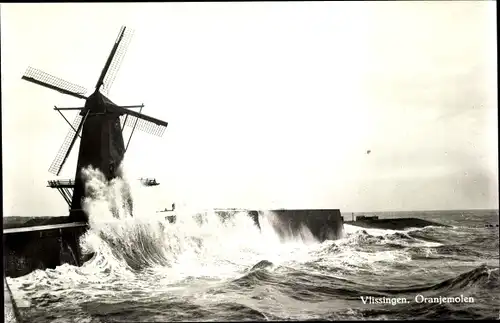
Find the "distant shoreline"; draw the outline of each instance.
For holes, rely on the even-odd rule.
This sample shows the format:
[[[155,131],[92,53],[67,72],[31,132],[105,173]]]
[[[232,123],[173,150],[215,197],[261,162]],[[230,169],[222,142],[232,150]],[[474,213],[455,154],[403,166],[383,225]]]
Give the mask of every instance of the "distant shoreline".
[[[43,225],[59,224],[66,223],[70,223],[69,216],[56,216],[52,217],[48,216],[38,216],[34,217],[24,216],[7,216],[3,218],[3,229],[17,228],[24,227]]]
[[[425,213],[430,212],[464,212],[485,211],[493,211],[500,212],[500,209],[490,209],[486,208],[484,209],[444,209],[438,210],[440,209],[432,210],[411,210],[389,211],[342,211],[341,209],[341,214],[375,214],[386,213],[384,214],[391,213],[400,213],[417,212],[421,212]]]

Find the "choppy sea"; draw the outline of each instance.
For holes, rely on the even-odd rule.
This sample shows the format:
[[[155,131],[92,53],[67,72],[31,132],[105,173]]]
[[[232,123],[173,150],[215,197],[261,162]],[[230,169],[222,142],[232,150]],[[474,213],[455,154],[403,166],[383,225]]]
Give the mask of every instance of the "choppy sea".
[[[450,225],[452,227],[429,227],[399,231],[361,228],[345,224],[343,237],[339,240],[319,242],[304,236],[282,242],[268,223],[271,213],[260,218],[261,230],[257,228],[251,218],[242,211],[223,223],[215,213],[205,212],[203,222],[196,222],[189,210],[179,211],[176,223],[170,223],[161,216],[146,214],[142,217],[139,209],[133,218],[126,216],[116,219],[104,214],[109,198],[103,194],[98,201],[93,201],[88,208],[91,219],[91,228],[81,241],[84,251],[94,252],[95,256],[81,267],[63,265],[55,269],[39,270],[22,277],[6,278],[25,322],[130,322],[270,320],[455,319],[499,319],[500,310],[499,255],[499,228],[483,226],[488,223],[498,224],[499,211],[444,211],[377,213],[380,217],[419,217]]]

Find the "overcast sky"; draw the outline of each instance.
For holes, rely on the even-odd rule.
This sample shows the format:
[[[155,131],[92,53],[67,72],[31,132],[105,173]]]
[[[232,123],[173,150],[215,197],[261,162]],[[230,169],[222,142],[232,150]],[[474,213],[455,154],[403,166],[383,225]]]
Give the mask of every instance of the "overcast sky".
[[[135,133],[125,160],[129,177],[152,176],[162,184],[150,190],[153,201],[163,208],[174,202],[206,207],[291,208],[338,208],[350,211],[498,208],[498,150],[496,31],[495,1],[441,1],[437,2],[309,2],[93,4],[1,4],[2,115],[4,215],[64,215],[67,207],[57,192],[46,187],[46,180],[55,177],[47,171],[69,128],[52,106],[81,106],[85,102],[21,80],[27,66],[32,66],[92,90],[122,24],[135,29],[135,34],[109,97],[119,105],[145,104],[145,113],[170,123],[162,139],[145,133]],[[61,179],[74,177],[78,145],[61,173]],[[76,112],[66,114],[72,121]]]

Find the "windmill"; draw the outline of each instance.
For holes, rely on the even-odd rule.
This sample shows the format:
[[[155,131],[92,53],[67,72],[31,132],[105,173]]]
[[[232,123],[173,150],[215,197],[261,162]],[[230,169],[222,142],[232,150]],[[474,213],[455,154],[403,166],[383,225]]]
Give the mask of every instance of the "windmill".
[[[54,110],[58,111],[70,127],[69,131],[49,168],[49,172],[59,175],[78,137],[81,139],[76,172],[74,180],[50,180],[48,186],[57,189],[65,199],[70,208],[70,219],[76,221],[88,221],[82,209],[82,199],[86,196],[85,179],[82,175],[82,169],[91,166],[101,171],[108,180],[121,176],[120,167],[134,130],[141,130],[154,135],[162,136],[168,123],[141,113],[144,105],[120,106],[112,102],[107,96],[115,79],[133,34],[131,30],[123,26],[120,31],[95,86],[95,90],[90,96],[86,96],[87,90],[83,87],[56,77],[29,66],[22,79],[57,91],[61,93],[85,100],[85,105],[81,107],[59,108],[55,106]],[[69,122],[62,112],[68,110],[78,110],[79,112],[73,122]],[[126,125],[132,128],[126,146],[123,137],[123,131]],[[155,179],[141,179],[146,186],[158,185]],[[132,200],[129,193],[126,199],[130,214],[132,210]],[[139,109],[138,113],[132,109]]]

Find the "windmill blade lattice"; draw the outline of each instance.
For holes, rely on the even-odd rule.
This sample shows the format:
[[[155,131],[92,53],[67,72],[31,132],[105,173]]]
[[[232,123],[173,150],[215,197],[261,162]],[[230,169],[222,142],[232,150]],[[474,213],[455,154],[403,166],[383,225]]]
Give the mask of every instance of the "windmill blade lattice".
[[[54,76],[35,68],[28,67],[25,73],[21,79],[50,88],[64,94],[71,95],[81,99],[86,99],[85,94],[87,93],[87,89],[83,87]]]
[[[155,135],[161,138],[165,132],[166,126],[162,125],[158,125],[150,121],[138,118],[134,116],[130,115],[121,115],[120,118],[122,129],[125,121],[125,126],[131,127],[149,134]]]
[[[50,172],[58,176],[63,166],[64,159],[72,143],[74,138],[77,134],[74,129],[78,129],[82,121],[82,116],[78,113],[72,124],[73,128],[70,129],[65,138],[57,154],[49,168],[49,172]]]
[[[122,37],[114,55],[110,64],[103,81],[102,92],[103,94],[108,95],[111,88],[113,84],[124,57],[127,51],[129,45],[132,39],[134,32],[131,28],[125,28]]]

